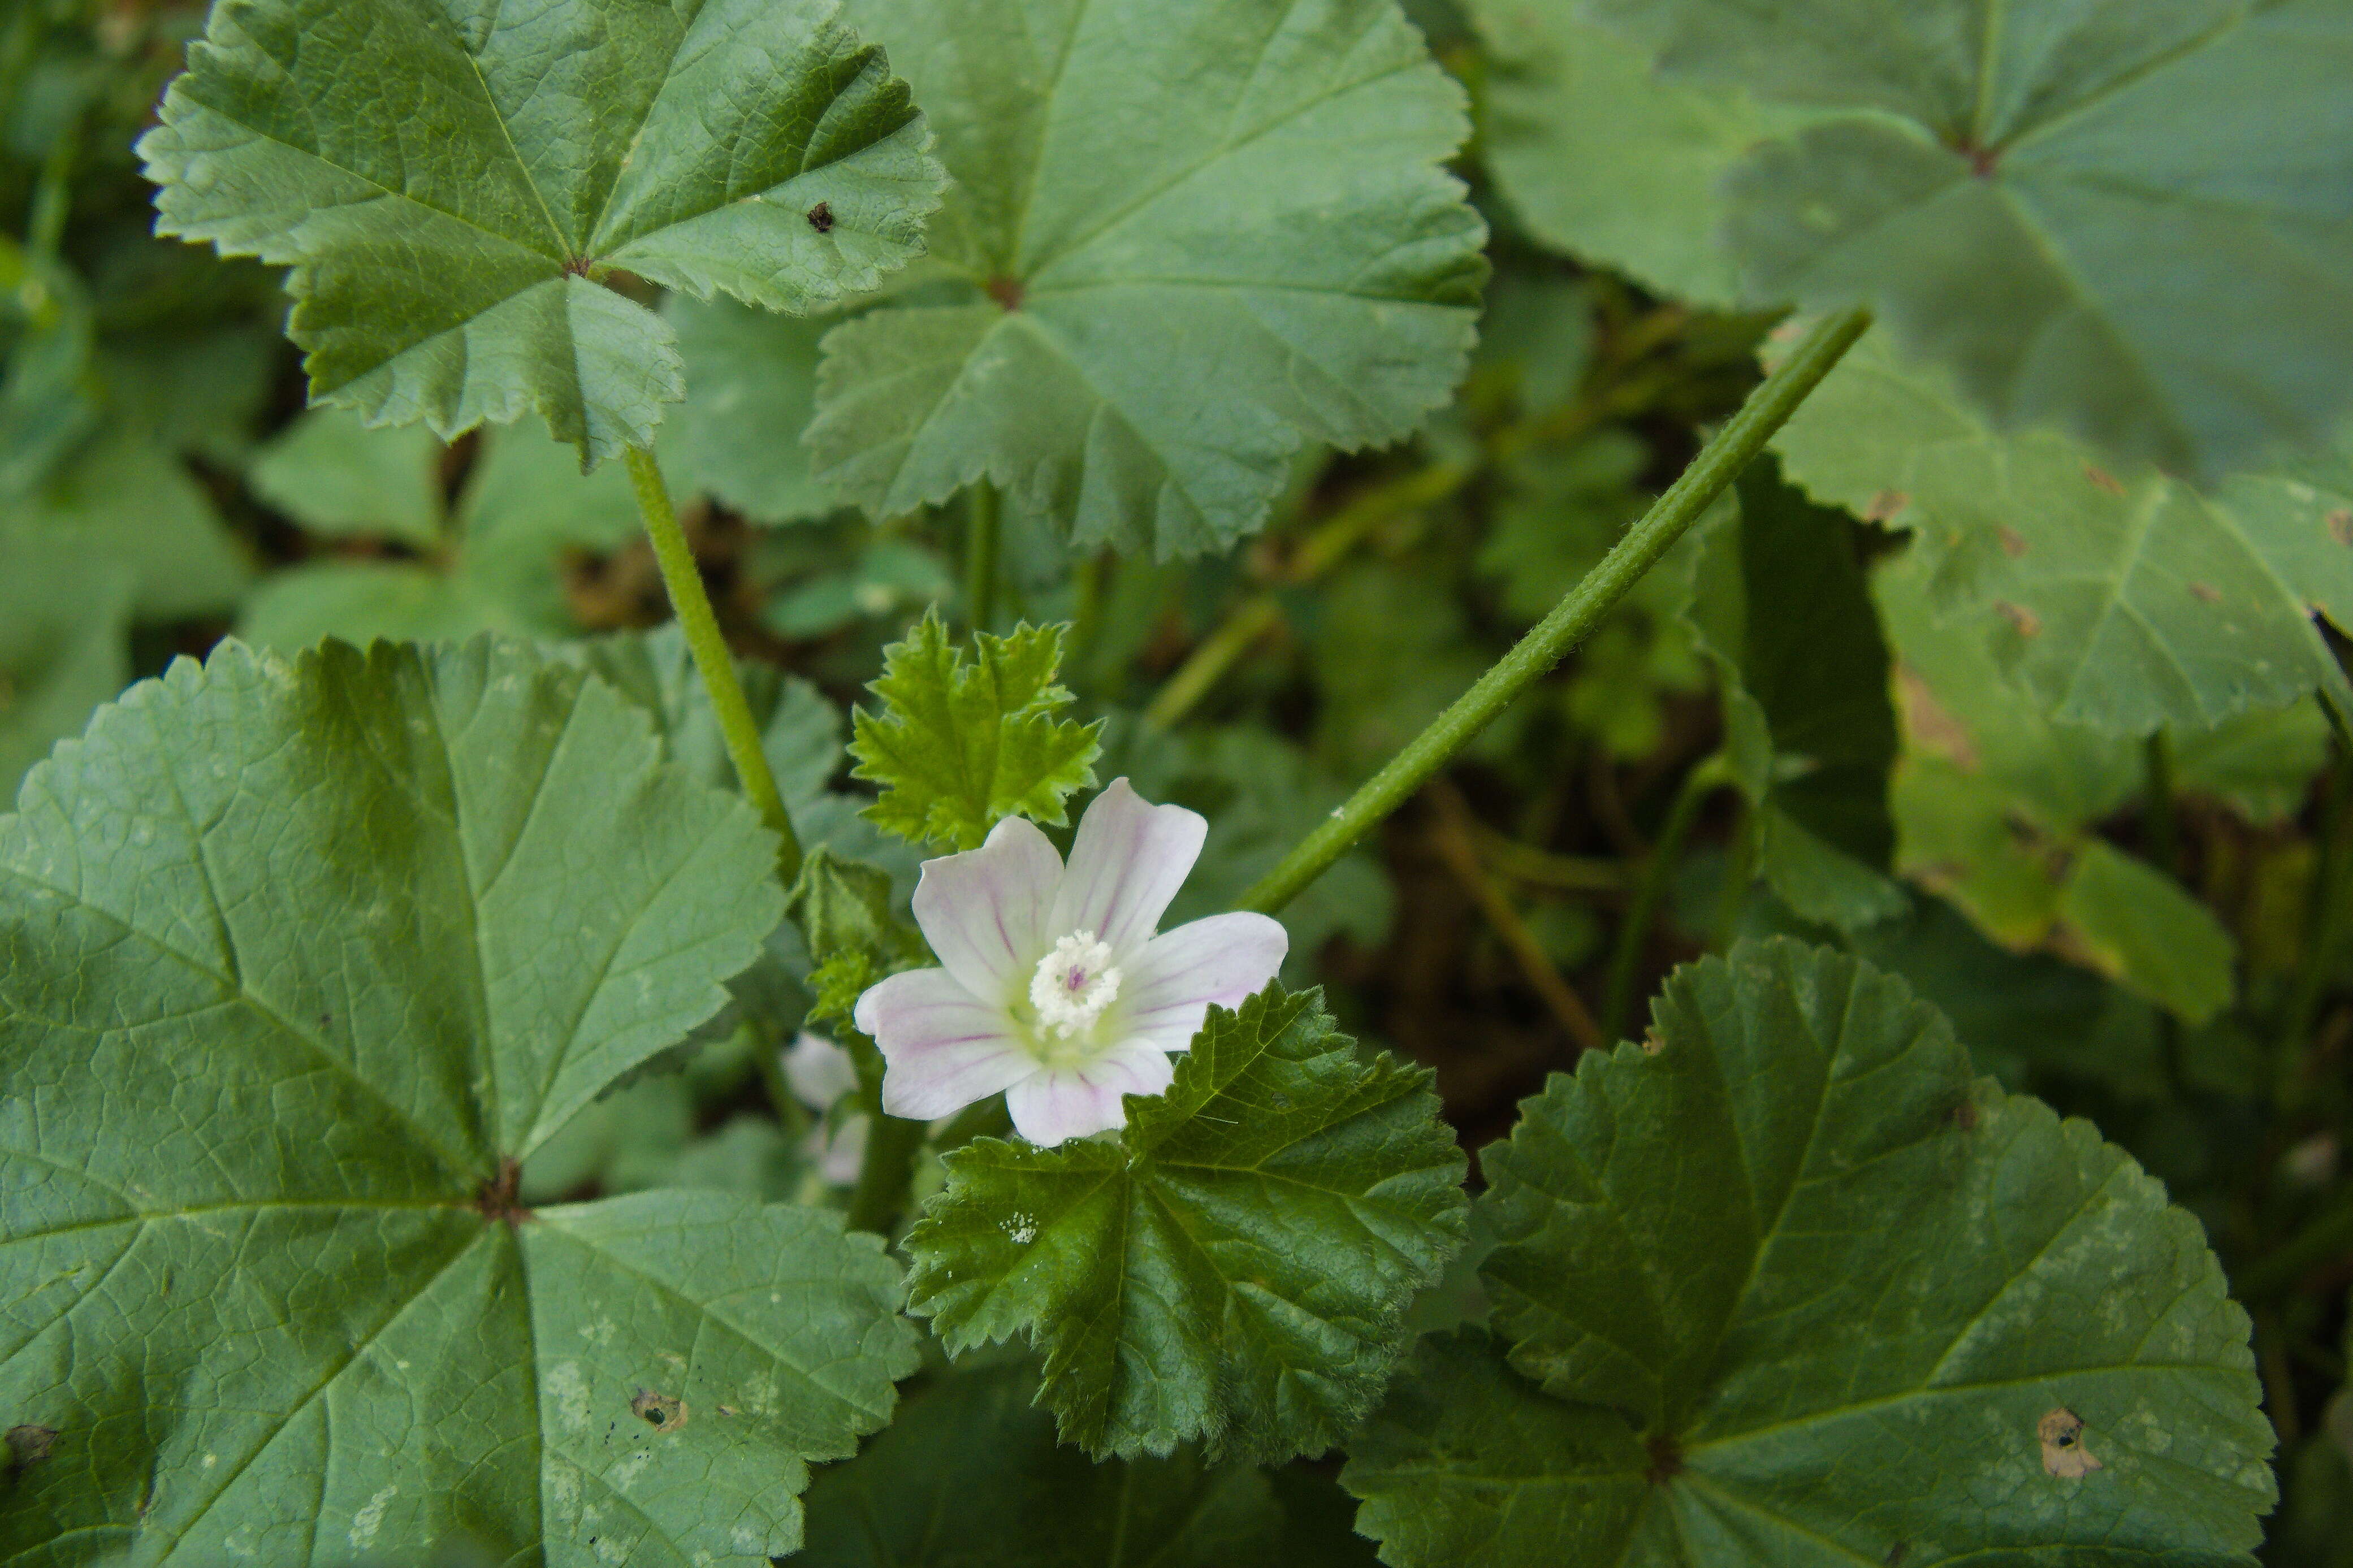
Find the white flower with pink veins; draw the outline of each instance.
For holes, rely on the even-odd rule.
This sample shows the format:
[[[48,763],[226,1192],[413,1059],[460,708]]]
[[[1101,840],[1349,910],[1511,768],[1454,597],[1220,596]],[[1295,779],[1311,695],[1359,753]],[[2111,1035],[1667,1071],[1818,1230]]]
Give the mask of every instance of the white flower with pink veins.
[[[1211,1004],[1232,1007],[1272,980],[1287,952],[1287,932],[1274,919],[1250,912],[1211,916],[1155,935],[1157,922],[1198,858],[1207,822],[1187,808],[1145,803],[1123,777],[1103,791],[1081,820],[1067,868],[1043,832],[1019,816],[998,821],[981,848],[924,862],[913,905],[918,923],[943,966],[894,974],[865,992],[855,1007],[855,1025],[876,1041],[886,1064],[882,1108],[902,1118],[937,1119],[1003,1090],[1014,1126],[1029,1142],[1047,1146],[1124,1125],[1123,1094],[1159,1095],[1174,1079],[1170,1053],[1187,1049]]]

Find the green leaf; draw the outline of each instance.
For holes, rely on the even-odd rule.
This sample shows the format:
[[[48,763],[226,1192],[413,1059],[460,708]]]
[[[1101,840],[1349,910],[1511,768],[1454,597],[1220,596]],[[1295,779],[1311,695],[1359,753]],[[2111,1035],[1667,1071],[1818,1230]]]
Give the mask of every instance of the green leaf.
[[[88,292],[70,270],[54,259],[31,253],[11,237],[0,236],[0,345],[5,345],[0,370],[0,499],[14,498],[35,485],[100,423],[101,385],[94,372],[95,326]]]
[[[679,626],[674,621],[649,632],[618,632],[572,646],[572,650],[589,669],[628,699],[651,719],[670,759],[705,784],[733,790],[737,780],[707,693]],[[762,746],[786,802],[797,805],[820,795],[841,761],[841,714],[813,685],[763,661],[738,660],[735,670],[753,716],[761,728]]]
[[[1848,956],[1777,940],[1678,971],[1657,1006],[1651,1045],[1593,1054],[1532,1101],[1511,1142],[1482,1157],[1501,1244],[1485,1264],[1501,1344],[1472,1335],[1428,1343],[1353,1455],[1343,1482],[1368,1502],[1360,1519],[1394,1564],[1936,1563],[1990,1561],[2244,1563],[2274,1494],[2247,1326],[2194,1219],[2093,1128],[1979,1081],[1943,1017],[1898,982]],[[2082,1422],[2072,1448],[2045,1452],[2047,1422]]]
[[[1926,0],[1897,14],[1844,0],[1764,9],[1739,0],[1593,0],[1593,9],[1645,40],[1668,73],[1831,112],[1805,130],[1762,145],[1728,177],[1729,237],[1753,296],[1820,310],[1868,303],[1911,353],[1948,366],[1971,401],[2007,427],[2056,423],[2122,454],[2212,477],[2284,446],[2318,447],[2353,401],[2353,106],[2342,89],[2353,20],[2338,0],[2087,0],[2009,17],[1977,0]]]
[[[613,0],[559,0],[522,20],[411,1],[358,7],[331,0],[222,0],[139,150],[158,192],[159,231],[291,268],[290,334],[305,352],[313,398],[360,410],[371,424],[424,422],[445,439],[484,421],[511,422],[535,407],[588,464],[650,441],[664,405],[683,395],[674,336],[654,313],[596,280],[622,270],[706,300],[718,290],[766,309],[802,311],[867,289],[919,252],[921,226],[941,184],[923,124],[878,49],[860,46],[830,0],[696,0],[663,6]]]
[[[564,637],[577,629],[560,576],[561,557],[571,549],[607,551],[636,536],[639,521],[633,493],[618,468],[582,474],[562,447],[525,429],[483,436],[453,515],[444,516],[443,444],[423,429],[366,427],[349,411],[327,408],[309,414],[256,464],[256,483],[266,498],[317,532],[385,535],[428,552],[427,560],[315,559],[269,575],[248,597],[237,626],[248,642],[290,652],[332,636],[349,642],[462,639],[483,631]]]
[[[853,777],[881,784],[881,797],[864,814],[877,825],[911,841],[940,843],[959,850],[976,847],[997,820],[1015,813],[1057,826],[1065,822],[1064,801],[1073,790],[1092,785],[1102,721],[1086,724],[1054,717],[1073,700],[1071,691],[1055,683],[1066,627],[1022,626],[1008,637],[978,633],[972,655],[953,643],[936,613],[928,612],[902,641],[884,649],[884,673],[868,688],[882,702],[880,713],[860,708],[853,716]]]
[[[46,555],[123,564],[135,574],[132,610],[142,619],[173,620],[216,614],[234,605],[253,574],[245,553],[223,525],[206,492],[175,456],[124,422],[105,427],[24,497],[0,502],[0,553]]]
[[[747,807],[670,769],[643,718],[609,689],[525,647],[482,641],[449,649],[330,647],[290,662],[232,644],[135,688],[30,775],[0,840],[0,1408],[59,1434],[0,1515],[0,1553],[41,1557],[103,1542],[148,1561],[326,1563],[474,1545],[495,1560],[753,1563],[796,1547],[807,1462],[843,1456],[890,1412],[892,1383],[916,1362],[888,1259],[829,1215],[716,1194],[651,1194],[529,1212],[514,1197],[516,1165],[619,1076],[714,1013],[781,913],[769,839]]]
[[[2235,998],[2236,943],[2214,913],[2189,895],[2170,877],[2095,838],[2073,858],[2059,897],[2057,913],[2068,950],[2081,955],[2094,968],[2164,1006],[2193,1026],[2206,1023]]]
[[[909,1400],[892,1426],[850,1463],[824,1471],[809,1493],[807,1542],[797,1563],[806,1568],[938,1568],[985,1562],[998,1568],[1048,1568],[1133,1562],[1160,1568],[1275,1568],[1273,1552],[1282,1518],[1265,1477],[1250,1466],[1209,1467],[1189,1447],[1166,1458],[1096,1463],[1056,1442],[1052,1416],[1033,1404],[1039,1384],[1034,1367],[1016,1361],[954,1373]]]
[[[1688,622],[1723,677],[1727,757],[1735,778],[1759,813],[1759,868],[1778,894],[1803,917],[1846,929],[1862,926],[1902,911],[1902,892],[1882,874],[1891,866],[1895,834],[1887,802],[1888,777],[1897,749],[1886,647],[1858,563],[1852,522],[1837,511],[1809,504],[1767,462],[1753,466],[1738,483],[1738,510],[1712,525],[1694,563]]]
[[[303,415],[259,453],[248,476],[255,494],[312,532],[329,537],[375,533],[428,551],[440,542],[444,521],[443,492],[437,469],[446,447],[429,432],[420,428],[368,429],[355,412],[324,407]]]
[[[1427,1069],[1358,1057],[1312,992],[1292,994],[1272,984],[1232,1014],[1214,1006],[1165,1097],[1127,1097],[1128,1121],[1115,1141],[1080,1141],[1050,1150],[985,1138],[945,1156],[949,1184],[909,1236],[911,1310],[928,1316],[952,1354],[1022,1331],[1045,1352],[1041,1401],[1056,1413],[1062,1436],[1097,1456],[1169,1452],[1177,1442],[1205,1439],[1210,1453],[1269,1458],[1321,1451],[1341,1439],[1377,1398],[1401,1346],[1403,1312],[1414,1290],[1432,1284],[1464,1236],[1463,1158],[1438,1115]]]
[[[1940,617],[1968,619],[2017,684],[2059,721],[2117,734],[2145,734],[2163,724],[2204,731],[2251,709],[2281,706],[2316,688],[2350,705],[2353,693],[2310,618],[2315,605],[2353,622],[2353,526],[2329,521],[2353,515],[2353,482],[2337,498],[2316,487],[2353,453],[2353,426],[2334,455],[2313,459],[2304,472],[2251,475],[2211,497],[2147,468],[2102,463],[2089,447],[2052,431],[1999,432],[1959,396],[1948,376],[1903,361],[1876,331],[1855,347],[1778,436],[1788,471],[1816,498],[1913,530],[1934,563],[1934,600]]]
[[[811,445],[818,479],[878,518],[911,511],[987,477],[1015,514],[1043,521],[1073,543],[1175,556],[1223,549],[1261,525],[1303,441],[1350,449],[1397,440],[1449,397],[1471,347],[1484,228],[1440,164],[1464,139],[1461,98],[1389,0],[1212,0],[1175,12],[1153,0],[858,0],[860,24],[889,45],[931,116],[954,185],[930,235],[936,289],[849,321],[827,337]]]
[[[1319,697],[1314,742],[1320,762],[1341,777],[1368,776],[1419,733],[1480,677],[1487,659],[1471,641],[1454,584],[1427,562],[1356,562],[1335,572],[1320,594],[1308,654]]]
[[[662,314],[677,335],[688,388],[687,398],[664,426],[663,462],[681,486],[697,488],[758,522],[779,523],[818,519],[833,510],[836,503],[812,476],[810,454],[800,439],[815,413],[819,340],[834,322],[771,314],[726,300],[702,301],[674,294],[665,301]]]
[[[1468,7],[1488,54],[1481,144],[1489,169],[1528,232],[1545,244],[1633,277],[1653,289],[1705,306],[1728,307],[1740,300],[1736,264],[1723,243],[1725,176],[1757,142],[1810,118],[1802,110],[1762,103],[1748,92],[1659,79],[1645,50],[1579,16],[1579,0],[1472,0]]]
[[[13,801],[23,774],[60,740],[79,732],[96,706],[118,695],[130,678],[129,630],[130,574],[119,565],[58,553],[18,553],[0,545],[0,802]]]

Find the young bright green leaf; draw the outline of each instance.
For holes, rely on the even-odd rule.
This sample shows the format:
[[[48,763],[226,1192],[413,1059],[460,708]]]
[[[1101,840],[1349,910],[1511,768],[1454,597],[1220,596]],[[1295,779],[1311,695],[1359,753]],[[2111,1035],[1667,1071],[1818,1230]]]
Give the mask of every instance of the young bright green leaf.
[[[1461,97],[1390,0],[1213,0],[1175,8],[1156,0],[856,0],[859,25],[889,46],[929,113],[954,184],[929,238],[942,289],[865,313],[828,335],[811,441],[818,479],[878,517],[910,511],[987,477],[1016,512],[1043,521],[1073,543],[1175,556],[1223,549],[1259,526],[1303,440],[1350,449],[1398,439],[1450,395],[1472,342],[1483,227],[1440,164],[1464,139]]]
[[[796,1562],[799,1568],[944,1568],[984,1562],[997,1568],[1076,1568],[1082,1564],[1149,1563],[1160,1568],[1274,1568],[1282,1513],[1263,1474],[1249,1465],[1208,1466],[1197,1451],[1098,1464],[1056,1440],[1053,1417],[1037,1405],[1038,1374],[1029,1363],[1008,1361],[948,1375],[907,1401],[891,1427],[849,1463],[824,1470],[807,1495],[807,1543]]]
[[[664,303],[663,317],[677,335],[688,388],[686,399],[665,424],[662,441],[663,463],[680,487],[699,489],[758,522],[779,523],[818,519],[837,505],[812,476],[810,454],[799,437],[814,416],[819,341],[834,321],[773,314],[723,300],[706,302],[674,294]]]
[[[341,1563],[473,1546],[496,1560],[755,1563],[795,1547],[807,1462],[843,1456],[885,1416],[914,1354],[887,1258],[829,1215],[714,1194],[652,1194],[532,1213],[516,1205],[516,1165],[611,1082],[714,1013],[781,913],[770,842],[747,807],[669,768],[645,720],[609,689],[527,647],[481,641],[451,649],[329,647],[290,662],[232,644],[134,689],[29,776],[0,840],[0,1411],[57,1431],[51,1453],[0,1509],[0,1555],[49,1555],[104,1542],[131,1561]]]
[[[2353,693],[2311,620],[2314,608],[2353,621],[2353,528],[2332,529],[2331,519],[2352,503],[2285,471],[2247,476],[2212,496],[2147,468],[2104,462],[2093,449],[2052,431],[2000,432],[1958,395],[1948,376],[1901,359],[1876,332],[1852,351],[1778,437],[1789,474],[1818,498],[1913,530],[1935,563],[1934,592],[1939,615],[1969,618],[2015,681],[2058,721],[2117,734],[2145,734],[2162,724],[2203,731],[2250,709],[2282,706],[2317,688],[2351,705]],[[2344,463],[2342,456],[2312,460],[2316,478]],[[2339,444],[2353,452],[2353,425]]]
[[[1064,801],[1072,791],[1092,785],[1102,721],[1087,724],[1054,717],[1073,697],[1056,682],[1065,627],[1023,626],[1006,637],[979,633],[972,654],[953,642],[936,613],[927,613],[902,641],[885,649],[884,673],[868,687],[882,701],[880,713],[861,708],[854,713],[850,751],[858,764],[851,776],[881,784],[881,797],[865,813],[877,825],[911,841],[941,843],[959,850],[976,848],[1000,818],[1017,813],[1053,826],[1065,822]]]
[[[1729,237],[1753,294],[1819,310],[1867,302],[1911,353],[1946,364],[1972,402],[2007,427],[2055,422],[2124,455],[2211,477],[2263,458],[2276,446],[2318,447],[2353,405],[2353,100],[2343,89],[2353,18],[2340,0],[2086,0],[2002,8],[1976,0],[1928,0],[1898,8],[1834,0],[1765,8],[1741,0],[1589,0],[1593,10],[1645,40],[1669,73],[1835,114],[1759,148],[1728,177]]]
[[[1645,50],[1582,16],[1578,0],[1473,0],[1469,8],[1487,51],[1482,146],[1488,167],[1533,237],[1589,262],[1624,271],[1654,289],[1703,305],[1727,307],[1740,298],[1736,267],[1724,242],[1724,177],[1761,139],[1809,119],[1803,110],[1761,102],[1744,89],[1661,80]]]
[[[1462,1156],[1438,1116],[1427,1069],[1359,1058],[1312,992],[1293,994],[1273,984],[1231,1014],[1214,1007],[1165,1097],[1127,1099],[1128,1123],[1114,1141],[1077,1141],[1052,1150],[982,1139],[945,1156],[949,1184],[909,1236],[911,1310],[929,1317],[952,1354],[1022,1331],[1045,1352],[1041,1401],[1057,1414],[1062,1436],[1096,1455],[1167,1454],[1179,1441],[1204,1440],[1211,1453],[1271,1458],[1321,1451],[1340,1440],[1377,1398],[1400,1348],[1404,1310],[1414,1290],[1432,1284],[1463,1237]]]
[[[941,181],[923,122],[878,49],[860,45],[832,0],[559,0],[518,17],[413,0],[221,0],[139,150],[158,191],[159,231],[292,268],[290,335],[306,352],[313,398],[359,409],[372,424],[425,422],[445,439],[484,421],[511,422],[535,407],[588,464],[650,441],[664,405],[683,393],[674,337],[655,314],[597,281],[622,270],[708,300],[716,290],[771,310],[800,311],[871,287],[914,255]]]
[[[1520,1129],[1482,1158],[1502,1243],[1484,1266],[1502,1346],[1472,1335],[1427,1345],[1343,1475],[1398,1568],[1523,1564],[1951,1563],[1994,1561],[2244,1563],[2274,1494],[2247,1326],[2195,1219],[2093,1128],[1979,1081],[1945,1019],[1898,982],[1846,955],[1777,940],[1679,971],[1658,1005],[1651,1044],[1593,1054],[1528,1104]]]
[[[1895,842],[1886,782],[1897,751],[1887,649],[1858,563],[1852,522],[1840,512],[1810,504],[1764,461],[1738,481],[1739,509],[1711,526],[1694,562],[1688,622],[1723,676],[1728,755],[1735,778],[1759,813],[1759,870],[1800,916],[1842,928],[1859,927],[1902,911],[1902,894],[1886,877]]]

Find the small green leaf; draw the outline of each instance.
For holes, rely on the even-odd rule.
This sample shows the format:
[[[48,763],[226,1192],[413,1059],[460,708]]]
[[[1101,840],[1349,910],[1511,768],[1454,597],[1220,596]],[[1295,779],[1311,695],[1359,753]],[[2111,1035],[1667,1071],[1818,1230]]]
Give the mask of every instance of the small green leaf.
[[[673,335],[653,312],[594,280],[620,269],[706,300],[718,290],[770,310],[802,311],[869,288],[919,252],[921,226],[941,186],[923,124],[878,49],[860,46],[831,0],[708,0],[650,5],[626,0],[558,0],[521,19],[413,1],[353,6],[340,0],[221,0],[139,150],[158,191],[159,231],[291,268],[290,334],[305,351],[313,398],[359,409],[372,424],[425,422],[442,437],[537,409],[588,464],[646,443],[682,387]]]
[[[1065,627],[1022,626],[1008,637],[978,633],[972,655],[952,642],[936,613],[928,612],[903,641],[886,647],[883,674],[868,688],[882,701],[879,714],[861,708],[853,716],[853,777],[881,784],[881,797],[864,814],[877,825],[911,841],[939,843],[959,850],[977,847],[998,819],[1016,813],[1057,826],[1065,821],[1064,801],[1072,791],[1092,785],[1102,721],[1085,724],[1054,716],[1072,700],[1071,692],[1056,683]]]
[[[780,523],[821,519],[838,504],[812,476],[810,453],[800,438],[815,413],[819,340],[836,322],[774,314],[723,300],[704,302],[676,293],[664,301],[663,317],[676,333],[686,375],[687,398],[664,426],[662,460],[681,488],[694,487],[759,522]]]
[[[0,541],[0,804],[13,802],[20,779],[58,741],[80,732],[96,706],[116,696],[130,679],[129,615],[132,574],[118,564],[52,552],[18,553]]]
[[[1896,981],[1846,955],[1776,940],[1678,971],[1657,1005],[1651,1045],[1593,1054],[1530,1102],[1511,1142],[1482,1155],[1500,1244],[1484,1266],[1502,1346],[1474,1335],[1428,1343],[1343,1474],[1398,1568],[1521,1564],[1947,1563],[1990,1561],[2244,1563],[2274,1492],[2245,1314],[2232,1302],[2198,1222],[2090,1126],[1978,1081],[1944,1018]],[[2082,1424],[2066,1450],[2048,1449],[2053,1419]]]
[[[2214,913],[2164,873],[2098,839],[2091,839],[2073,859],[2060,892],[2056,910],[2066,949],[2119,983],[2168,1008],[2193,1026],[2203,1025],[2235,998],[2236,942]]]
[[[2211,496],[2148,468],[2107,462],[2084,445],[2052,431],[1999,432],[1957,394],[1949,376],[1900,358],[1876,331],[1853,349],[1777,437],[1789,474],[1817,498],[1913,531],[1933,563],[1932,597],[1940,618],[1967,618],[2018,686],[2060,721],[2123,735],[2144,735],[2161,725],[2202,731],[2251,709],[2280,707],[2317,688],[2350,706],[2353,692],[2311,619],[2314,607],[2353,621],[2353,524],[2331,520],[2353,517],[2353,425],[2334,449],[2294,468],[2245,476]]]
[[[649,632],[620,632],[573,645],[571,652],[651,719],[670,759],[704,784],[733,791],[737,780],[707,693],[679,626],[673,621]],[[770,663],[739,659],[736,673],[754,719],[761,726],[762,746],[786,804],[797,806],[821,795],[841,761],[841,718],[838,710],[807,680],[784,674]]]
[[[1248,1465],[1208,1466],[1190,1448],[1167,1457],[1096,1464],[1056,1441],[1052,1416],[1034,1405],[1039,1382],[1033,1366],[1015,1361],[953,1373],[907,1401],[892,1426],[850,1463],[825,1470],[809,1492],[807,1539],[796,1568],[944,1568],[984,1562],[995,1568],[1073,1568],[1079,1564],[1150,1563],[1156,1568],[1271,1568],[1282,1516],[1264,1475]]]
[[[1688,622],[1723,677],[1727,752],[1734,776],[1759,813],[1759,869],[1779,895],[1802,917],[1847,929],[1901,912],[1902,892],[1885,877],[1895,842],[1886,782],[1897,751],[1886,647],[1859,565],[1852,522],[1837,511],[1810,504],[1763,461],[1738,481],[1738,510],[1711,525],[1694,563]]]
[[[52,469],[32,491],[13,500],[0,500],[0,552],[46,554],[123,564],[136,575],[132,610],[140,617],[164,620],[215,615],[234,605],[253,574],[244,552],[223,525],[207,495],[174,454],[126,422],[115,422]]]
[[[948,1186],[909,1236],[911,1310],[928,1316],[952,1354],[1022,1331],[1045,1352],[1042,1401],[1057,1414],[1062,1436],[1098,1455],[1167,1454],[1177,1442],[1204,1439],[1212,1452],[1265,1458],[1319,1452],[1339,1440],[1377,1397],[1400,1348],[1404,1310],[1414,1290],[1431,1285],[1464,1237],[1463,1157],[1438,1116],[1426,1069],[1361,1058],[1322,1008],[1320,992],[1289,994],[1274,984],[1231,1013],[1215,1007],[1165,1097],[1127,1097],[1128,1123],[1114,1141],[1079,1141],[1051,1150],[982,1139],[947,1155]]]
[[[445,450],[442,442],[420,427],[373,431],[350,409],[322,408],[303,415],[259,453],[248,475],[255,494],[313,533],[328,536],[376,534],[429,551],[441,542],[445,509],[437,467]]]
[[[2340,0],[2084,0],[2012,18],[1978,0],[1920,0],[1897,11],[1833,0],[1767,7],[1741,0],[1592,0],[1591,10],[1642,41],[1670,76],[1820,110],[1811,125],[1759,145],[1727,178],[1728,237],[1753,297],[1823,310],[1868,303],[1912,353],[1947,365],[1972,403],[2008,428],[2055,423],[2124,455],[2211,478],[2289,447],[2320,447],[2353,402],[2353,102],[2342,89],[2353,19]]]
[[[931,233],[933,289],[846,321],[827,337],[810,443],[819,479],[877,518],[913,511],[987,477],[1016,516],[1040,520],[1071,543],[1176,556],[1223,549],[1261,525],[1303,441],[1350,449],[1398,440],[1449,396],[1471,348],[1484,227],[1441,164],[1466,135],[1461,97],[1390,0],[1206,0],[1174,13],[1156,0],[859,0],[860,25],[887,44],[930,113],[954,184]]]
[[[29,775],[0,841],[0,1409],[58,1432],[50,1458],[18,1481],[0,1516],[0,1554],[49,1557],[106,1541],[151,1561],[322,1563],[475,1549],[496,1560],[757,1563],[797,1547],[808,1463],[845,1456],[886,1416],[915,1354],[890,1260],[829,1215],[712,1193],[661,1193],[530,1212],[516,1194],[518,1164],[617,1079],[714,1014],[781,915],[770,840],[748,808],[667,765],[647,721],[610,689],[530,647],[482,640],[457,648],[329,647],[290,662],[233,644],[134,688]]]

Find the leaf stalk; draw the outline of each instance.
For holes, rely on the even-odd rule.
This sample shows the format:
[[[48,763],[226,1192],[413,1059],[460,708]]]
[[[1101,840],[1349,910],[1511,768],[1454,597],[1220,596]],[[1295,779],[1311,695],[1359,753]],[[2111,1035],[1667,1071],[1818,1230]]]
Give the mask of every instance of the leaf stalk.
[[[1582,640],[1749,464],[1870,325],[1870,311],[1859,307],[1819,319],[1794,350],[1759,385],[1678,479],[1559,605],[1423,731],[1401,750],[1238,901],[1239,908],[1270,913],[1279,910],[1451,761],[1486,726]]]
[[[748,801],[779,840],[777,875],[788,886],[797,878],[803,858],[801,847],[764,750],[759,727],[751,711],[691,547],[674,509],[656,458],[649,449],[632,446],[625,453],[628,469],[668,594],[722,730],[724,743]]]

